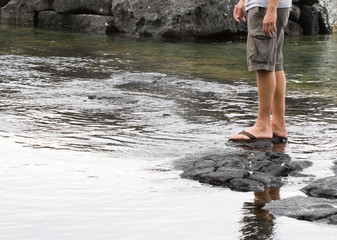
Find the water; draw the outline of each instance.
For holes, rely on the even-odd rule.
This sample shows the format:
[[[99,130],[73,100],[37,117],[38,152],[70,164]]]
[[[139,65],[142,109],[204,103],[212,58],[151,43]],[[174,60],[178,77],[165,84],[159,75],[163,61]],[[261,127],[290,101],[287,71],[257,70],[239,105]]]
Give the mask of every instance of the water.
[[[1,176],[0,239],[234,239],[287,239],[294,236],[303,239],[316,239],[320,238],[333,239],[337,232],[337,227],[272,216],[258,208],[253,193],[240,193],[179,178],[180,171],[174,168],[175,162],[186,156],[226,148],[227,137],[253,124],[256,115],[257,100],[254,74],[246,71],[244,42],[226,43],[168,43],[124,38],[119,36],[111,37],[0,26],[0,44],[0,147],[1,155],[0,166]],[[280,192],[280,198],[303,194],[298,190],[309,181],[333,174],[330,168],[336,158],[336,131],[337,127],[336,84],[337,35],[325,36],[288,38],[284,46],[285,66],[288,80],[287,115],[289,142],[285,148],[275,149],[289,154],[293,160],[310,160],[314,165],[303,173],[315,175],[311,179],[289,177]]]

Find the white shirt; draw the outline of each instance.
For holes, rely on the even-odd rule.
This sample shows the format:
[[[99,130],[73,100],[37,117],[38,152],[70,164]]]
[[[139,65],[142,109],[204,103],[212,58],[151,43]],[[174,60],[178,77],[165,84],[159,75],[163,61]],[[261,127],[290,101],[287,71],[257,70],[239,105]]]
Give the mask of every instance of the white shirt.
[[[246,11],[254,7],[262,7],[267,8],[269,0],[245,0],[245,9]],[[280,0],[278,7],[279,8],[290,8],[292,4],[292,0]]]

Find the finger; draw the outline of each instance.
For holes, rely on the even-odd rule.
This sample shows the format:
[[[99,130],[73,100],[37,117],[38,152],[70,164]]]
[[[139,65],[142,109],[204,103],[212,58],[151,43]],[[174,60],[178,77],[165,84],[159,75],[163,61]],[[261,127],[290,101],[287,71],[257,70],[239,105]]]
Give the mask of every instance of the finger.
[[[240,17],[238,13],[238,9],[239,8],[235,7],[233,14],[234,19],[238,22],[240,22]]]

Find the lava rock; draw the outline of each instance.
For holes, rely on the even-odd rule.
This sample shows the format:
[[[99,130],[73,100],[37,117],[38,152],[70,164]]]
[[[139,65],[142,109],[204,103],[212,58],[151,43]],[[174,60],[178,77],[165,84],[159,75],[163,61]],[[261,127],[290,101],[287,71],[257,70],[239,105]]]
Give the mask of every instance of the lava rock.
[[[93,0],[84,0],[86,1],[80,0],[54,0],[53,7],[53,8],[57,13],[68,14],[90,14],[107,15],[111,15],[111,9],[112,1],[110,0],[99,0],[101,1]]]
[[[197,0],[179,1],[173,0],[169,1],[155,0],[112,0],[112,12],[115,17],[115,23],[116,27],[120,32],[132,35],[137,35],[145,37],[155,37],[163,39],[172,39],[191,40],[216,34],[224,33],[228,34],[246,31],[246,23],[237,23],[232,16],[233,10],[237,1],[235,0]]]
[[[333,176],[333,177],[322,178],[312,183],[301,189],[301,191],[302,191],[309,196],[315,197],[326,198],[330,198],[337,199],[337,176]]]
[[[300,7],[296,6],[297,5],[292,5],[290,13],[289,20],[296,22],[299,22],[301,13],[301,11]]]
[[[217,186],[229,187],[231,189],[237,191],[262,191],[270,187],[280,187],[283,185],[282,178],[287,176],[291,173],[298,172],[311,165],[309,162],[292,162],[290,156],[286,154],[270,152],[265,153],[253,151],[229,151],[224,150],[216,153],[206,153],[200,156],[190,156],[184,159],[179,160],[178,164],[183,171],[181,175],[182,178],[197,180],[202,183],[205,183]]]
[[[10,25],[27,26],[34,26],[36,19],[37,13],[40,11],[48,10],[52,8],[52,0],[33,0],[29,1],[15,0],[10,0],[8,4],[1,8],[1,23]]]
[[[266,204],[265,209],[269,210],[270,214],[280,216],[285,216],[298,219],[299,220],[315,221],[318,222],[332,224],[337,225],[337,208],[333,206],[337,206],[337,201],[333,200],[318,198],[307,197],[301,196],[296,196],[281,200],[273,201]]]
[[[310,5],[310,6],[319,2],[319,0],[300,0],[300,3],[304,5]]]
[[[316,9],[312,6],[306,5],[302,5],[301,10],[300,24],[303,29],[303,34],[308,35],[315,35],[319,33],[319,28],[318,13]]]
[[[39,13],[37,24],[39,28],[56,30],[60,30],[65,29],[76,32],[86,32],[103,34],[114,33],[113,16],[106,16],[83,14],[76,15],[74,14],[58,14],[54,11],[43,11]]]

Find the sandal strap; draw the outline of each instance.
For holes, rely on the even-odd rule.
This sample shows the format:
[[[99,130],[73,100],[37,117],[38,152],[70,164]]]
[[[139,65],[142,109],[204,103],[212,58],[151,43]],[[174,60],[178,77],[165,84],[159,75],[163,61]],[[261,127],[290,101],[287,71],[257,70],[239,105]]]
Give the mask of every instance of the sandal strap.
[[[252,140],[257,139],[254,135],[248,132],[244,131],[243,131],[238,134],[244,135],[248,137]]]

